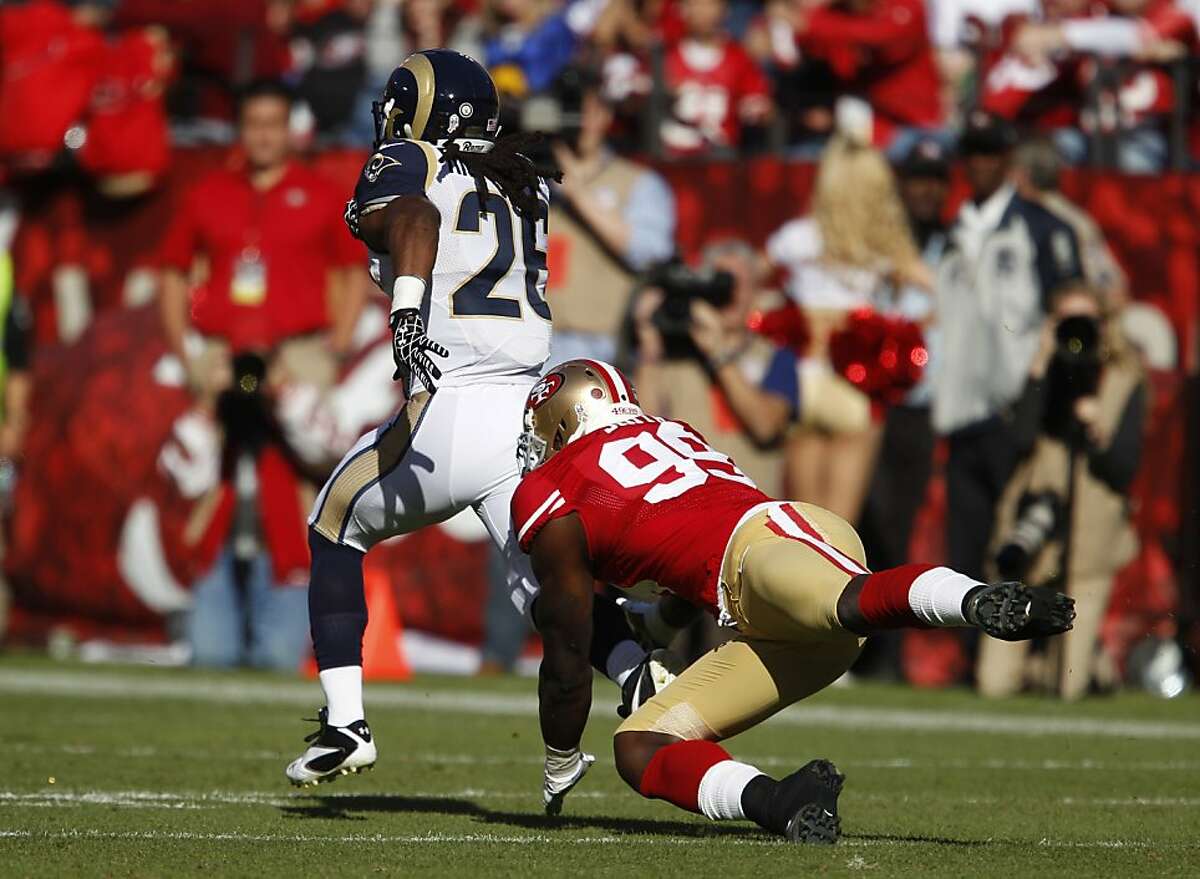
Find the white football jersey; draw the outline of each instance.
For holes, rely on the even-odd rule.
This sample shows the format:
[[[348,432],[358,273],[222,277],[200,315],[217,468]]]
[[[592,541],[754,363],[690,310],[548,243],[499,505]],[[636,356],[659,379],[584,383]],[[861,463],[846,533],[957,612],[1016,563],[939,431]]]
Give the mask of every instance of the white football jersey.
[[[424,193],[439,210],[441,218],[438,252],[424,311],[428,337],[449,349],[449,358],[433,358],[444,373],[440,385],[451,386],[483,377],[521,374],[538,375],[548,357],[551,331],[550,312],[545,299],[547,223],[549,188],[543,179],[539,186],[541,209],[537,218],[522,217],[490,181],[482,199],[475,178],[443,160],[442,149],[426,142],[403,140],[382,145],[367,161],[354,193],[359,216],[381,208],[397,196]],[[370,275],[389,297],[394,279],[390,256],[371,251]]]

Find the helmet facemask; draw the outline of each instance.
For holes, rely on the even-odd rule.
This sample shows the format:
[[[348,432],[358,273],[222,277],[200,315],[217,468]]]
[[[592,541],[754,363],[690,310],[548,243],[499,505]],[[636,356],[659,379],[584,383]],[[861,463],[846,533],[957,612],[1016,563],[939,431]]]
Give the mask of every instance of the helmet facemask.
[[[532,409],[526,408],[523,419],[524,428],[518,440],[517,455],[519,468],[522,476],[527,474],[545,462],[549,445],[546,440],[537,435],[534,422]]]
[[[524,418],[524,429],[518,440],[518,462],[523,476],[544,463],[557,452],[588,433],[588,414],[582,405],[577,403],[573,406],[577,428],[567,435],[568,426],[564,420],[559,422],[552,438],[548,440],[538,435],[532,408],[526,408]]]

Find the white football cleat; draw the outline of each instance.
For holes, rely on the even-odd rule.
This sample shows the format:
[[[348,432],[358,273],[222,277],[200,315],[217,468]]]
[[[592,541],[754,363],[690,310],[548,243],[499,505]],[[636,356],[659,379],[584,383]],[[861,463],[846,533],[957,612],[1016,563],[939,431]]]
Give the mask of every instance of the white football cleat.
[[[347,726],[341,727],[329,725],[327,708],[321,708],[315,721],[320,724],[319,729],[305,738],[309,745],[305,752],[286,767],[286,775],[294,786],[311,786],[335,780],[340,776],[370,770],[376,762],[377,749],[365,720],[359,720]]]

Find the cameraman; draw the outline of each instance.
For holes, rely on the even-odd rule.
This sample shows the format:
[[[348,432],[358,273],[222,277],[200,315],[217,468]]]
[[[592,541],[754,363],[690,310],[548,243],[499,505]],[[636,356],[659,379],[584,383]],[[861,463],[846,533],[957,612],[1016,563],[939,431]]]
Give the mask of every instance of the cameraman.
[[[1139,464],[1147,406],[1146,389],[1140,362],[1125,342],[1101,292],[1078,281],[1055,292],[1025,388],[1012,409],[1012,430],[1022,459],[1001,498],[991,555],[996,574],[1005,579],[1022,579],[1034,586],[1059,581],[1076,602],[1075,628],[1050,644],[1044,684],[1066,700],[1084,696],[1091,680],[1098,635],[1116,573],[1136,555],[1137,543],[1127,508],[1127,495]],[[982,639],[977,672],[979,691],[986,696],[1005,696],[1019,691],[1025,681],[1027,645]]]
[[[632,309],[637,356],[635,379],[645,409],[690,423],[725,453],[730,454],[767,495],[778,496],[782,481],[781,455],[773,446],[794,419],[799,397],[796,355],[779,347],[748,329],[748,320],[761,298],[758,285],[761,266],[752,247],[740,241],[715,242],[705,250],[702,269],[693,284],[719,290],[698,296],[684,288],[675,290],[652,286],[640,292]],[[672,309],[683,309],[682,321],[667,317]]]
[[[588,71],[575,70],[571,90],[564,81],[561,98],[564,117],[578,116],[578,128],[567,124],[552,144],[553,156],[564,177],[551,203],[548,244],[552,269],[548,281],[548,297],[555,321],[550,364],[584,356],[612,362],[616,354],[616,340],[628,303],[633,274],[670,257],[674,250],[675,206],[673,194],[660,174],[614,154],[604,143],[613,121],[613,111],[602,95],[599,80]]]
[[[244,351],[234,356],[228,366],[231,381],[217,393],[213,405],[214,439],[220,441],[218,481],[199,503],[192,523],[201,553],[212,561],[191,587],[192,605],[182,619],[182,632],[191,650],[193,665],[205,667],[247,666],[283,672],[296,672],[309,647],[307,612],[307,541],[305,514],[313,499],[309,485],[319,474],[295,452],[276,413],[279,385],[285,371],[275,353]]]

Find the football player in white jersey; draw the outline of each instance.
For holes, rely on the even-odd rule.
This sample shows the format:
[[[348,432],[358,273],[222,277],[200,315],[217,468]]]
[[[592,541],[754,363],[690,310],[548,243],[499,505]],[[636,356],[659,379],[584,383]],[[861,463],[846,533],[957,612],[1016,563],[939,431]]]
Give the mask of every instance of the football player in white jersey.
[[[376,143],[345,212],[348,225],[369,250],[372,277],[390,299],[396,379],[405,382],[407,403],[393,419],[361,438],[339,464],[319,494],[309,521],[310,566],[309,609],[315,656],[326,701],[306,750],[285,771],[293,784],[312,784],[372,766],[377,749],[365,720],[362,699],[361,643],[367,620],[362,578],[362,555],[378,541],[444,520],[467,507],[473,508],[509,562],[510,587],[517,607],[527,613],[537,584],[510,528],[510,499],[519,481],[516,447],[526,397],[548,357],[551,324],[545,297],[548,185],[521,150],[531,136],[515,135],[498,140],[499,101],[492,79],[478,63],[458,53],[439,49],[413,53],[394,71],[376,108]],[[623,686],[626,710],[654,694],[654,678],[664,674],[634,641],[622,611],[610,602],[598,611],[592,654],[597,667]]]

